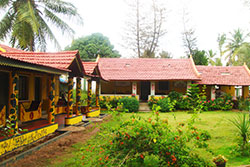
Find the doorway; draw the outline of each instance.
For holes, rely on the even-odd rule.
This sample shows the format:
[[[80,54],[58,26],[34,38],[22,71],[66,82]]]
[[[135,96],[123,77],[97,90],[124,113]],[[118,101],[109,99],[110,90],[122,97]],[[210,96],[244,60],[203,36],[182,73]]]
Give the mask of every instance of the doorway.
[[[8,105],[9,95],[9,75],[8,73],[0,72],[0,82],[1,80],[0,85],[0,110],[1,110],[3,106],[6,106],[6,111],[8,111]],[[7,113],[6,117],[8,116],[8,112]]]
[[[150,82],[148,81],[144,82],[141,82],[141,90],[140,94],[141,92],[140,99],[140,100],[145,101],[149,100],[148,99],[148,95],[150,94]]]

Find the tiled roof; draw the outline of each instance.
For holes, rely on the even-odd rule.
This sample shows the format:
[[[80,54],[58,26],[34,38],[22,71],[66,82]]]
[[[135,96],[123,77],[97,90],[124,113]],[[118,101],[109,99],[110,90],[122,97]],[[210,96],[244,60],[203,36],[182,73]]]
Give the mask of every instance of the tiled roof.
[[[94,70],[96,67],[98,63],[96,62],[86,62],[82,61],[82,63],[84,67],[84,69],[87,75],[89,75],[93,74]]]
[[[117,81],[121,80],[125,81],[130,80],[168,80],[200,80],[199,76],[195,70],[195,67],[192,62],[192,59],[155,59],[149,58],[131,59],[109,58],[100,58],[99,61],[98,66],[100,73],[101,77],[105,80]]]
[[[196,66],[197,69],[201,76],[202,80],[197,82],[198,84],[215,85],[226,85],[239,86],[243,86],[250,85],[250,74],[248,69],[247,66],[231,66],[227,67],[219,66]]]
[[[57,69],[66,71],[70,71],[68,68],[78,53],[78,51],[66,51],[53,53],[45,52],[30,52],[16,49],[0,44],[0,48],[4,49],[7,52],[2,52],[4,51],[0,50],[0,55],[1,56],[12,59],[33,64],[40,65]]]

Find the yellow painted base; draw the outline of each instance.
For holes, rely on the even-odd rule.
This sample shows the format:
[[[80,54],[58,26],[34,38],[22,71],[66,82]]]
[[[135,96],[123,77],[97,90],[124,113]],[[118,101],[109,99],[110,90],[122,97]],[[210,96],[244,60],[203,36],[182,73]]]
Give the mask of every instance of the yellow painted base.
[[[88,112],[86,115],[88,117],[99,117],[100,115],[100,108],[99,110],[93,111]]]
[[[58,125],[57,123],[55,124],[49,125],[45,127],[40,128],[36,130],[31,131],[17,136],[7,139],[2,139],[4,140],[0,141],[0,156],[19,147],[29,144],[45,136],[54,132],[58,129]]]
[[[82,121],[83,116],[81,115],[77,116],[74,116],[70,118],[65,118],[65,125],[73,125],[78,123]]]

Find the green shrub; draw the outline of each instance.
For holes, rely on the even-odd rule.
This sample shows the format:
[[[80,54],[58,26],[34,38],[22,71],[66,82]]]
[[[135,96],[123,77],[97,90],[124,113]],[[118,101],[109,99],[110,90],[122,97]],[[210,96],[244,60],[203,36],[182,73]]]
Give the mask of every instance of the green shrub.
[[[123,107],[124,111],[131,112],[137,112],[139,109],[139,101],[134,97],[125,97],[120,99],[119,98],[118,103],[123,104]]]
[[[178,99],[180,100],[177,100],[176,105],[176,109],[183,110],[189,110],[190,108],[190,102],[188,98],[184,96],[182,96]]]
[[[161,109],[159,110],[162,112],[169,112],[175,110],[175,106],[176,102],[174,99],[174,101],[170,101],[172,100],[168,97],[167,97],[160,99],[157,103],[158,107],[159,105]]]
[[[166,121],[161,121],[159,118],[159,113],[155,111],[155,118],[149,118],[147,119],[134,115],[127,121],[123,121],[116,127],[109,127],[110,134],[107,142],[103,141],[95,145],[90,145],[84,148],[81,148],[82,152],[82,158],[77,158],[83,166],[117,166],[138,167],[177,166],[181,166],[186,167],[190,166],[197,167],[203,167],[212,166],[210,162],[200,157],[200,155],[196,152],[201,148],[204,152],[207,147],[206,141],[209,135],[203,135],[205,133],[192,126],[181,124],[177,125],[176,129],[171,128]]]
[[[172,101],[175,100],[179,100],[182,96],[182,94],[178,92],[174,91],[171,91],[168,95],[168,96]]]
[[[152,110],[154,104],[155,105],[156,105],[158,101],[154,96],[150,96],[150,99],[148,101],[148,105],[151,110]]]

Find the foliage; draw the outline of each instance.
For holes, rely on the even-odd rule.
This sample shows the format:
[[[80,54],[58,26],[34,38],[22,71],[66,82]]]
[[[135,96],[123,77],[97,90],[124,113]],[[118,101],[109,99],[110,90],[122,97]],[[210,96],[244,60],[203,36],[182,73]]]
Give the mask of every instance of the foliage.
[[[226,111],[228,110],[231,110],[232,109],[234,104],[233,105],[232,96],[228,95],[226,95],[223,97],[210,100],[202,100],[201,102],[204,106],[204,111],[223,110]]]
[[[158,101],[155,97],[156,96],[150,96],[150,100],[149,98],[148,102],[149,107],[152,111],[153,105],[156,105]]]
[[[119,100],[120,99],[115,97],[111,99],[109,97],[103,96],[103,99],[100,99],[99,103],[101,108],[107,108],[107,105],[110,105],[111,108],[117,108]]]
[[[229,120],[235,127],[238,131],[239,136],[240,134],[241,139],[238,144],[239,146],[238,152],[239,150],[242,154],[243,155],[250,155],[250,149],[249,151],[250,145],[248,142],[249,141],[250,127],[249,115],[246,113],[238,113],[238,115],[234,117],[235,118]]]
[[[191,110],[193,111],[191,112],[198,113],[196,112],[201,112],[201,111],[203,108],[203,103],[201,103],[201,99],[203,98],[205,98],[200,96],[200,92],[199,85],[195,84],[190,84],[190,86],[187,91],[187,95],[189,102],[190,106],[189,104]],[[203,92],[205,88],[204,87],[201,95],[204,96]]]
[[[235,64],[236,61],[238,57],[237,57],[239,50],[244,43],[247,38],[249,35],[250,34],[245,34],[241,29],[237,29],[232,32],[230,32],[230,36],[232,36],[226,40],[230,41],[227,43],[225,52],[227,52],[226,59],[228,60],[227,65],[231,65]]]
[[[226,163],[227,161],[227,160],[224,156],[220,155],[218,155],[218,156],[213,158],[213,162],[217,165],[221,165]]]
[[[195,65],[208,65],[208,58],[205,51],[204,50],[200,50],[196,49],[197,50],[194,50],[192,55]]]
[[[6,123],[5,125],[0,125],[0,137],[10,137],[14,135],[19,135],[20,132],[26,132],[27,130],[28,129],[15,128],[15,123],[13,123],[9,120],[7,118]]]
[[[171,53],[166,51],[162,50],[163,51],[159,53],[159,57],[161,58],[165,58],[172,59],[173,57]]]
[[[111,43],[108,37],[107,37],[100,33],[95,33],[88,36],[82,37],[77,39],[73,41],[71,45],[66,47],[65,50],[79,50],[79,54],[80,52],[81,59],[96,59],[98,54],[99,55],[102,57],[120,57],[120,55],[118,51],[114,50],[114,47]]]
[[[96,96],[97,95],[93,94],[91,96],[91,102],[90,106],[95,107],[96,107]]]
[[[195,150],[202,148],[208,149],[206,144],[207,138],[200,134],[204,133],[193,126],[185,126],[185,124],[181,123],[174,129],[168,125],[168,121],[163,121],[159,119],[159,113],[154,110],[154,118],[150,118],[146,119],[136,115],[131,116],[129,120],[120,122],[115,128],[108,126],[107,129],[102,129],[110,134],[108,135],[99,134],[103,136],[110,138],[108,140],[94,145],[89,145],[81,149],[80,156],[83,158],[78,158],[78,164],[79,160],[83,166],[129,166],[133,167],[148,166],[211,166],[211,164],[206,160],[200,157]],[[87,158],[87,157],[91,157],[91,161]]]
[[[160,107],[160,111],[163,112],[171,112],[175,110],[176,100],[170,101],[172,100],[168,97],[165,97],[161,99],[157,102],[158,107],[159,105]]]
[[[54,35],[48,24],[48,23],[52,24],[60,30],[63,34],[66,33],[72,36],[74,32],[66,22],[64,21],[67,17],[73,20],[72,18],[76,18],[78,23],[80,23],[83,21],[79,15],[75,6],[69,2],[65,2],[61,0],[31,1],[17,0],[13,1],[7,0],[0,2],[0,10],[7,11],[0,22],[0,40],[4,40],[9,39],[12,47],[16,47],[27,50],[38,50],[45,51],[47,43],[46,42],[47,39],[53,41],[56,46],[59,47],[59,44]],[[64,16],[62,20],[59,16]]]
[[[120,99],[119,98],[119,103],[122,104],[123,104],[123,110],[129,112],[137,112],[139,108],[139,101],[134,97],[125,97]]]
[[[249,111],[250,110],[249,106],[250,108],[250,98],[249,97],[245,99],[243,98],[238,99],[238,109],[242,111],[242,110],[247,111]]]

